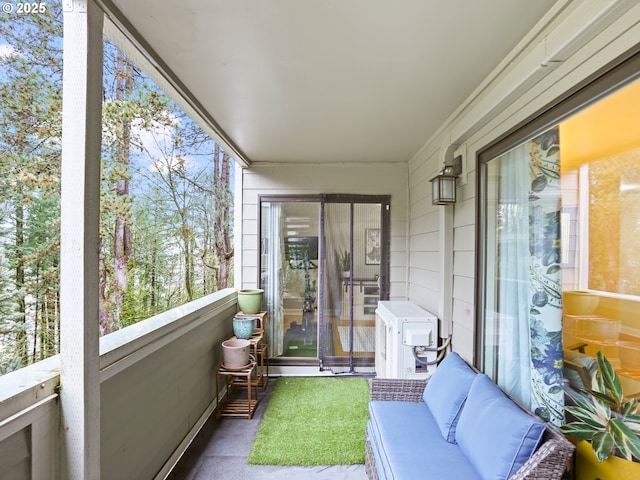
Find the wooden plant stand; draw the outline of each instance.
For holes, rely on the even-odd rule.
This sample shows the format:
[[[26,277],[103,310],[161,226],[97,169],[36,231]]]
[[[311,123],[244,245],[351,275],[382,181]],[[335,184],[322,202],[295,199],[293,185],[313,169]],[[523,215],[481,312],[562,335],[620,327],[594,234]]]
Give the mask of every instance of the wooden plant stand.
[[[217,412],[217,418],[223,417],[235,417],[251,419],[258,403],[258,389],[254,388],[254,382],[252,379],[256,366],[256,362],[252,361],[246,368],[240,369],[229,369],[221,365],[216,373],[216,400],[218,405]],[[247,393],[246,398],[234,391],[237,387],[246,388]],[[221,388],[226,386],[226,393],[220,398]],[[253,398],[253,392],[255,392],[255,398]]]

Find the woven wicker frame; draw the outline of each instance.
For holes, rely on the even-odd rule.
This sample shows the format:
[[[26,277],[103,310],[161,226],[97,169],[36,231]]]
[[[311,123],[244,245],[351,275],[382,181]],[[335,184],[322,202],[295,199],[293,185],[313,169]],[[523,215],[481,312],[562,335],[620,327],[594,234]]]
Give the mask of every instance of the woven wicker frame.
[[[534,454],[509,480],[519,480],[523,479],[538,480],[561,480],[576,447],[551,426],[547,425],[542,442]],[[419,402],[423,400],[423,393],[428,380],[372,379],[370,400]],[[370,480],[378,480],[378,476],[371,446],[368,440],[366,441],[365,470]],[[529,415],[534,415],[520,404],[514,401],[519,407]]]

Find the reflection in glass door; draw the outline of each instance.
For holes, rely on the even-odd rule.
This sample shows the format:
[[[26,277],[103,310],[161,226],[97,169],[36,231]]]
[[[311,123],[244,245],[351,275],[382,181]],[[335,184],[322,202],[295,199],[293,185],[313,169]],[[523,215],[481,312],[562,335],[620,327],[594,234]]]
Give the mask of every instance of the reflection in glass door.
[[[373,372],[375,347],[374,340],[375,309],[379,300],[388,298],[387,280],[388,276],[389,197],[326,195],[316,197],[294,198],[262,197],[260,203],[261,247],[260,258],[260,283],[265,292],[265,301],[270,317],[268,336],[270,357],[287,364],[306,364],[310,361],[334,372]]]
[[[269,351],[271,357],[317,358],[317,289],[319,273],[319,231],[320,203],[316,201],[275,201],[261,201],[261,286],[265,291],[265,300],[269,316],[268,331]]]

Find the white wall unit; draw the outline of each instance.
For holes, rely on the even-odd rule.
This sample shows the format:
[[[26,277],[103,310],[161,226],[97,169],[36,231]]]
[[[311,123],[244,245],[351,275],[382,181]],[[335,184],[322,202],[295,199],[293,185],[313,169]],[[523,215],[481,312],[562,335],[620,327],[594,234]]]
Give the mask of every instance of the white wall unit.
[[[394,378],[417,379],[426,378],[436,367],[435,363],[437,355],[438,321],[437,317],[409,301],[380,301],[376,313],[376,347],[375,364],[377,378]]]

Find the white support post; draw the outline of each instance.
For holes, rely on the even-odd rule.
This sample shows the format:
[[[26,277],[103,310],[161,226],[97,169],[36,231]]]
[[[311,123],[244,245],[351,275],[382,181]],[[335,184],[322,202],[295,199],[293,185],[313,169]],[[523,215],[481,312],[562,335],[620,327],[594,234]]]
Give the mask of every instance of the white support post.
[[[454,253],[453,244],[454,231],[453,226],[453,206],[439,207],[439,228],[440,262],[439,268],[440,276],[440,283],[442,287],[439,310],[440,318],[440,338],[447,338],[452,332],[453,292],[453,257]]]
[[[61,478],[87,480],[100,478],[100,421],[98,265],[101,139],[101,107],[103,56],[103,13],[92,0],[64,0],[63,81],[63,112],[61,186],[61,349]]]

